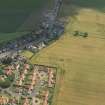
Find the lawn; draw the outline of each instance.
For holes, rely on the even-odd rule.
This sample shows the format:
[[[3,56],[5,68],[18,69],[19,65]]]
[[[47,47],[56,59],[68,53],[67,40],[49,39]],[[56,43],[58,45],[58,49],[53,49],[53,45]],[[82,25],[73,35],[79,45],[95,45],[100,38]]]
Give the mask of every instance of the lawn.
[[[56,98],[56,103],[55,101],[54,105],[105,105],[105,98],[104,100],[105,94],[105,14],[97,9],[94,9],[89,7],[73,5],[67,3],[63,5],[63,9],[66,9],[62,11],[61,16],[67,20],[67,23],[65,27],[65,32],[63,36],[57,41],[48,47],[44,49],[34,56],[31,60],[32,63],[36,63],[46,65],[56,66],[64,70],[64,74],[60,82],[60,89]],[[84,38],[80,36],[77,37],[73,36],[73,32],[76,30],[83,32],[88,32],[89,35],[88,38]],[[75,14],[71,14],[71,10],[75,10]],[[84,0],[79,0],[82,1]]]

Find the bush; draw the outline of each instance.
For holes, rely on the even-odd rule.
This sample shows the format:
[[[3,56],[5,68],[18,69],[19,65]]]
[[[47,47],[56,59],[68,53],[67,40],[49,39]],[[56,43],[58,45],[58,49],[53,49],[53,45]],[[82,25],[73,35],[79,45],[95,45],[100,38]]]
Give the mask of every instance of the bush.
[[[86,31],[83,36],[84,38],[88,37],[88,33]]]
[[[1,75],[5,74],[3,73],[3,69],[0,68],[0,75]]]
[[[12,62],[12,58],[8,57],[7,57],[3,59],[2,58],[2,63],[4,64],[8,64],[7,65],[11,63]]]
[[[6,81],[0,81],[0,87],[2,88],[6,88],[10,87],[10,86],[13,81],[15,76],[13,73],[12,75],[7,77],[5,80]]]
[[[10,76],[8,76],[7,80],[11,81],[12,83],[15,77],[15,75],[13,74]]]

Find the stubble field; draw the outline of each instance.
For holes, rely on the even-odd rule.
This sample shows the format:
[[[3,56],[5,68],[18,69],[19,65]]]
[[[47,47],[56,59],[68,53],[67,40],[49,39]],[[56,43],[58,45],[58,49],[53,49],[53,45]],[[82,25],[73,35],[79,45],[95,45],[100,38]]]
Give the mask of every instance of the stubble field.
[[[105,13],[102,11],[96,9],[78,6],[76,5],[70,5],[68,3],[63,5],[63,10],[64,8],[66,9],[61,12],[63,18],[66,18],[67,22],[67,23],[65,27],[65,32],[63,36],[57,41],[34,56],[31,60],[32,63],[36,63],[40,64],[56,66],[62,69],[63,71],[63,75],[61,80],[60,81],[60,87],[57,91],[57,95],[55,99],[54,105],[104,105],[105,103],[105,98],[104,100],[105,94]],[[89,35],[88,38],[84,38],[81,36],[76,36],[78,37],[73,36],[73,31],[77,30],[81,32],[88,32]],[[77,10],[75,16],[73,12],[72,16],[70,10],[75,10],[73,9]],[[65,17],[63,16],[66,15]]]

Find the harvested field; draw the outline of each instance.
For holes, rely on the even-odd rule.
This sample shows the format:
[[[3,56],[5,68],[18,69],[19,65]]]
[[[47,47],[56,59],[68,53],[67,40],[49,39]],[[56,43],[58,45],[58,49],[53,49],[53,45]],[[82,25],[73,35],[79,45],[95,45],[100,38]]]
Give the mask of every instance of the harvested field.
[[[63,5],[63,8],[61,12],[61,16],[64,20],[65,17],[67,21],[67,23],[65,26],[65,31],[64,36],[62,36],[59,40],[48,47],[48,48],[44,49],[31,59],[31,62],[34,63],[49,65],[54,65],[64,70],[63,75],[61,82],[60,88],[58,87],[60,89],[57,94],[56,100],[54,104],[55,105],[104,105],[105,103],[104,97],[105,97],[105,46],[105,15],[97,6],[96,5],[97,9],[85,6],[86,5],[85,3],[83,7],[78,4],[74,5],[67,3]],[[81,37],[83,36],[76,36],[78,37],[73,36],[73,31],[77,30],[81,32],[88,32],[88,37],[86,38]],[[72,11],[71,13],[70,9],[76,11]],[[80,0],[81,2],[84,0]]]

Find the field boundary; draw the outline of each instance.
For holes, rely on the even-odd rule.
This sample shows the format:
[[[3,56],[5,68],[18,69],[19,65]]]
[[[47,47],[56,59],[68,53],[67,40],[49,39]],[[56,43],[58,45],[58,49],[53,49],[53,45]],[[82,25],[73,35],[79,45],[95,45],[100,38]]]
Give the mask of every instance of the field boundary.
[[[52,103],[51,105],[57,105],[58,96],[60,91],[61,86],[61,82],[63,78],[64,74],[64,71],[61,67],[57,66],[59,67],[55,67],[57,68],[57,72],[56,81],[54,92],[53,96]]]

